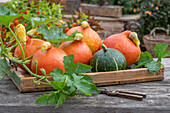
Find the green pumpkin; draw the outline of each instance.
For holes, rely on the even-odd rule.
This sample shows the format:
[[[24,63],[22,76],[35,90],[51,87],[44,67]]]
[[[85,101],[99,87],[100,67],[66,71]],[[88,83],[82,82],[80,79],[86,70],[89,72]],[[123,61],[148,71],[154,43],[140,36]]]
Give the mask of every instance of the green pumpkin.
[[[103,43],[102,46],[103,49],[100,50],[94,54],[90,61],[90,65],[93,67],[91,71],[94,72],[101,72],[112,71],[125,70],[126,68],[127,63],[125,58],[123,54],[119,51],[115,49],[111,48],[107,48]]]

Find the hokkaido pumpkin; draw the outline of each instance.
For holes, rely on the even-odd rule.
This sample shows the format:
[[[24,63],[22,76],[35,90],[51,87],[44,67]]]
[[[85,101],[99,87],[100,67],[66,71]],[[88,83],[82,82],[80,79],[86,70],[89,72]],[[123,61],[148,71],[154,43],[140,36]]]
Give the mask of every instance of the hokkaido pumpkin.
[[[126,68],[126,60],[124,56],[121,52],[117,50],[112,48],[108,48],[103,44],[100,46],[104,49],[102,49],[96,52],[93,56],[90,61],[90,65],[94,68],[91,69],[92,72],[103,72],[112,71],[125,70]]]
[[[26,58],[32,55],[38,50],[40,49],[42,45],[45,41],[38,39],[32,39],[27,36],[27,41],[26,42],[24,54],[25,54],[25,58]],[[17,59],[18,58],[22,55],[21,51],[18,45],[14,51],[14,55]],[[22,65],[18,64],[17,64],[21,69],[27,72],[26,70]],[[26,65],[30,70],[31,68],[31,63],[29,63],[27,64]],[[22,48],[24,49],[24,45],[21,43]],[[33,58],[28,59],[30,60]],[[22,58],[23,57],[20,58],[21,60]]]
[[[40,69],[43,68],[46,72],[46,74],[50,74],[50,73],[53,69],[58,68],[63,70],[63,72],[65,71],[64,68],[64,62],[63,64],[64,56],[68,55],[64,52],[64,51],[60,49],[55,47],[48,42],[45,42],[42,46],[40,50],[37,51],[34,55],[32,59],[31,68],[32,72],[36,73],[36,67],[34,62],[36,58],[37,64],[37,74],[39,75],[43,75],[43,74]]]
[[[72,41],[68,41],[63,43],[58,47],[63,50],[67,53],[67,55],[73,54],[74,56],[75,61],[73,62],[75,63],[79,62],[85,64],[89,64],[89,62],[92,57],[92,53],[90,49],[82,40],[83,39],[83,35],[81,33],[77,33],[75,36],[75,39],[77,40]]]
[[[119,50],[125,57],[127,62],[127,66],[128,66],[135,63],[139,60],[141,51],[139,46],[140,44],[140,42],[138,38],[136,33],[135,32],[127,31],[129,30],[125,31],[119,34],[115,34],[108,37],[103,41],[103,44],[105,44],[107,48],[113,48]]]
[[[69,35],[71,35],[73,32],[77,30],[78,31],[82,33],[83,33],[83,42],[85,42],[91,50],[93,54],[98,51],[101,45],[101,41],[100,37],[97,33],[97,32],[94,31],[89,25],[86,21],[83,21],[81,24],[81,26],[74,27],[69,30],[66,34]]]

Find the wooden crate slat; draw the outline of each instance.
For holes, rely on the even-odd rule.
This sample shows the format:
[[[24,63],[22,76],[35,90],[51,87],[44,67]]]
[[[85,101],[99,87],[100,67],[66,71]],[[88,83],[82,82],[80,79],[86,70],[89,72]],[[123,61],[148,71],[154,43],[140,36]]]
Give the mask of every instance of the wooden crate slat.
[[[84,73],[82,74],[89,75],[91,78],[92,76],[93,81],[97,86],[110,85],[126,84],[131,83],[137,83],[154,81],[163,80],[164,78],[164,69],[165,68],[161,67],[158,72],[154,74],[155,73],[150,73],[147,68],[133,69],[124,70],[116,71],[104,72],[88,73]],[[45,84],[41,84],[39,85],[35,83],[34,82],[35,79],[39,79],[35,77],[33,77],[27,73],[26,73],[19,68],[18,67],[18,71],[16,73],[16,77],[12,76],[12,77],[8,75],[9,76],[20,91],[21,92],[27,92],[40,91],[53,90],[53,88],[49,85]],[[47,76],[48,80],[52,81],[53,80],[52,76]],[[14,71],[13,69],[12,71]]]

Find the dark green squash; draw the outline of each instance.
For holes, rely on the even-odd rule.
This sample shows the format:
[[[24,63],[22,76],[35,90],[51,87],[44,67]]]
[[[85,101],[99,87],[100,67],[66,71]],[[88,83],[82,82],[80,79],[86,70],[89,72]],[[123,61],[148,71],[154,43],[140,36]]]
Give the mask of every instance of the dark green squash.
[[[107,48],[103,43],[102,46],[103,49],[100,50],[94,54],[90,61],[90,65],[94,68],[92,68],[92,72],[99,72],[114,71],[122,70],[126,69],[126,64],[127,64],[126,60],[124,56],[121,52],[117,50],[112,48]]]

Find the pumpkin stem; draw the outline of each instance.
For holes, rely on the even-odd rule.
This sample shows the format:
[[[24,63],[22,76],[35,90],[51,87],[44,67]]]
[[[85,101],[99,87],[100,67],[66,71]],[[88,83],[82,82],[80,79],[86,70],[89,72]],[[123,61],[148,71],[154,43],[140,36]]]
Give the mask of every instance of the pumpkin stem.
[[[138,38],[138,36],[136,32],[131,32],[129,36],[129,40],[130,39],[139,47],[140,46],[140,42]]]
[[[51,44],[48,42],[44,42],[41,48],[41,51],[44,52],[51,47]]]
[[[83,34],[81,33],[77,33],[74,38],[76,39],[74,40],[82,40],[83,38]]]
[[[106,48],[105,44],[102,44],[101,46],[105,52],[106,50],[107,52],[107,46]]]
[[[81,23],[81,26],[83,29],[89,26],[88,22],[84,21]]]
[[[27,36],[28,35],[32,37],[37,33],[36,29],[31,29],[31,30],[27,32]]]

